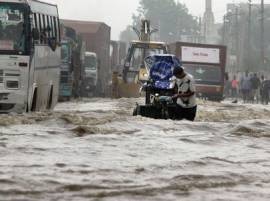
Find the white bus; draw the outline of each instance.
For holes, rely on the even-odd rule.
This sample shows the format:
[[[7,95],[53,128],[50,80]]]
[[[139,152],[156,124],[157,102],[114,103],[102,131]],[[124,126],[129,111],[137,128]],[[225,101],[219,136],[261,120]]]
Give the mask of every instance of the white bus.
[[[4,113],[15,112],[20,113],[30,111],[41,111],[53,108],[57,102],[58,98],[61,56],[59,19],[57,6],[35,0],[1,0],[0,3],[0,113]]]

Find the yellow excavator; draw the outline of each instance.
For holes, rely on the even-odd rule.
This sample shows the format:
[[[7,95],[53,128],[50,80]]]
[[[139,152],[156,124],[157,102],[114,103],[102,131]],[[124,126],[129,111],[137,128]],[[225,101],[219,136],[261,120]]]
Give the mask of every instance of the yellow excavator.
[[[167,54],[167,45],[163,42],[157,42],[151,41],[151,35],[158,30],[155,29],[151,30],[150,21],[148,20],[142,20],[141,25],[141,29],[140,31],[134,27],[133,29],[136,33],[139,39],[140,40],[131,41],[129,49],[125,59],[124,65],[121,69],[121,72],[114,72],[112,80],[112,94],[113,98],[121,98],[123,97],[128,98],[135,97],[140,97],[140,89],[144,82],[148,80],[149,72],[145,65],[144,60],[147,57],[156,54]]]

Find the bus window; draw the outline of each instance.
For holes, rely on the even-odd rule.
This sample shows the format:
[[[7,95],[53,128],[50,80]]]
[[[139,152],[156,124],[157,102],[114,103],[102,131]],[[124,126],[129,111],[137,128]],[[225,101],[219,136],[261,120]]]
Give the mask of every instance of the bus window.
[[[59,20],[60,19],[56,18],[56,31],[57,35],[56,33],[57,38],[57,42],[60,43],[61,40],[60,35],[60,29],[59,24],[60,26]]]
[[[52,38],[52,29],[51,26],[52,28],[51,23],[50,16],[47,15],[47,25],[48,37],[51,38]]]
[[[43,23],[43,28],[42,33],[44,37],[43,39],[44,39],[43,43],[46,44],[49,42],[47,41],[48,39],[47,24],[46,16],[44,15],[42,15]]]
[[[52,36],[54,38],[56,38],[55,30],[53,20],[53,18],[54,17],[50,16],[50,24]]]
[[[34,14],[31,15],[32,20],[31,25],[32,28],[36,28],[36,24]]]
[[[43,34],[44,24],[42,14],[39,14],[40,29],[40,43],[43,44],[44,42],[44,32]]]
[[[55,17],[53,17],[54,27],[55,32],[55,36],[58,42],[58,35],[57,22],[57,18]]]

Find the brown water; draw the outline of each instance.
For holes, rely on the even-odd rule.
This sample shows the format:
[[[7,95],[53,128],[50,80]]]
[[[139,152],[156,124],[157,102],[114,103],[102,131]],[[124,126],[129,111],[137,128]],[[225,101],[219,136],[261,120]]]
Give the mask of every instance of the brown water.
[[[118,100],[100,99],[93,99],[78,102],[59,104],[55,112],[20,115],[0,115],[0,200],[25,201],[70,201],[159,201],[200,200],[204,201],[253,200],[270,200],[270,119],[270,107],[223,103],[200,102],[198,118],[194,123],[185,121],[181,122],[158,120],[130,116],[132,109],[138,99],[122,99]]]

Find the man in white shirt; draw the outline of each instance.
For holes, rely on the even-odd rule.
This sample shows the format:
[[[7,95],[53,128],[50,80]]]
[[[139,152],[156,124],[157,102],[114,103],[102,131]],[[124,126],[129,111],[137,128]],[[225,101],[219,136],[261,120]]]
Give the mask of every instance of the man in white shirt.
[[[174,69],[174,73],[176,85],[177,87],[178,93],[173,96],[174,99],[177,99],[177,105],[175,113],[175,119],[180,120],[181,120],[185,119],[190,121],[194,121],[196,116],[197,110],[196,95],[195,82],[192,75],[186,73],[183,67],[178,66]]]

